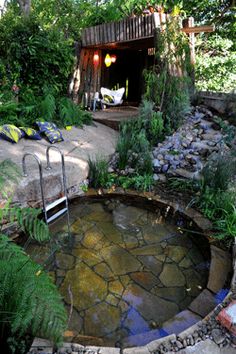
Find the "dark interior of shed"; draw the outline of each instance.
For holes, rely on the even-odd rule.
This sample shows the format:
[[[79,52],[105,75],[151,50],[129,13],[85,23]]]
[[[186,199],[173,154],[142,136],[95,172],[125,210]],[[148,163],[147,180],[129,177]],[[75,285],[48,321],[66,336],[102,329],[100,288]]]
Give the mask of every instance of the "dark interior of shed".
[[[101,82],[101,86],[111,89],[117,89],[125,86],[124,104],[138,106],[141,100],[142,95],[144,92],[144,78],[143,73],[144,69],[150,68],[153,64],[154,56],[152,55],[148,55],[148,49],[147,48],[143,49],[132,49],[102,50],[102,63]],[[116,62],[111,64],[108,68],[104,63],[104,61],[106,54],[113,55],[113,53],[116,57]]]

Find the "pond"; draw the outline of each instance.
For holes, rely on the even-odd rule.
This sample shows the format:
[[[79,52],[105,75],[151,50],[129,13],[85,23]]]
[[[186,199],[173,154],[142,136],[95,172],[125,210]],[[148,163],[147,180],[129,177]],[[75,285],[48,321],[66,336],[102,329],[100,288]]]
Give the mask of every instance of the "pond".
[[[32,244],[28,247],[28,251],[36,260],[46,264],[63,297],[70,316],[69,330],[74,332],[71,336],[82,344],[92,344],[106,346],[119,346],[126,343],[128,338],[134,335],[136,345],[142,345],[145,333],[155,330],[161,331],[163,324],[188,306],[197,295],[205,288],[208,278],[209,258],[205,246],[201,246],[201,238],[197,235],[192,235],[179,229],[179,225],[183,223],[182,219],[177,217],[165,218],[163,210],[155,208],[143,208],[138,204],[131,204],[118,199],[110,199],[100,200],[81,200],[71,207],[70,213],[71,223],[71,237],[67,235],[65,221],[61,220],[52,229],[55,241],[43,246]]]

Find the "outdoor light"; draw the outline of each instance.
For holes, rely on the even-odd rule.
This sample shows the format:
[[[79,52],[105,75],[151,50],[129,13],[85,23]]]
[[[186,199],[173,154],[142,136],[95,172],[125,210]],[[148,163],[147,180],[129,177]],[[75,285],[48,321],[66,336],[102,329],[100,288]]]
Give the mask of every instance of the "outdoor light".
[[[111,62],[114,63],[116,62],[117,58],[118,57],[114,54],[112,54],[111,57]]]
[[[98,65],[99,63],[99,56],[98,52],[95,52],[93,56],[93,63],[94,65]]]
[[[109,67],[111,65],[112,61],[111,56],[108,54],[106,54],[105,61],[104,60],[106,67]]]

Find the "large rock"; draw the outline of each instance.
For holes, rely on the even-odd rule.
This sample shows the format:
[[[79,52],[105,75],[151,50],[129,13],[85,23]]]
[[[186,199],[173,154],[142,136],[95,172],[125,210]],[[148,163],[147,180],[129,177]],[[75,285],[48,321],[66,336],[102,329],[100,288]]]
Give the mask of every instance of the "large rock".
[[[216,293],[221,290],[224,286],[227,280],[232,268],[231,257],[230,253],[219,248],[213,245],[211,245],[211,262],[208,282],[207,287],[210,290],[215,293]]]
[[[141,266],[141,263],[130,253],[124,249],[118,246],[114,245],[112,245],[101,250],[101,254],[104,259],[116,276],[117,275],[123,275],[127,273],[134,272],[139,270]]]
[[[164,263],[158,260],[157,260],[155,256],[147,255],[145,256],[139,256],[138,258],[146,268],[150,271],[155,275],[159,275],[162,270],[163,264]],[[163,261],[165,258],[164,256]]]
[[[132,230],[136,230],[137,228],[137,233],[139,230],[136,225],[137,225],[136,221],[140,219],[142,216],[147,214],[147,211],[131,206],[126,206],[122,204],[120,204],[113,212],[113,221],[116,226],[122,230],[127,230],[131,229]]]
[[[178,306],[171,302],[163,299],[150,293],[143,289],[139,286],[134,284],[130,284],[124,291],[123,298],[128,304],[136,309],[144,319],[149,321],[153,320],[159,324],[175,315],[178,311]]]
[[[60,289],[60,291],[63,295],[65,301],[69,304],[71,303],[71,299],[69,295],[68,289],[70,288],[73,295],[73,303],[75,307],[78,311],[84,310],[90,307],[92,307],[96,304],[102,301],[106,298],[107,294],[107,284],[105,280],[104,280],[94,272],[84,263],[80,261],[75,267],[75,269],[68,271]]]
[[[164,254],[174,261],[174,262],[179,263],[184,257],[187,254],[188,250],[187,248],[180,246],[171,246],[169,245],[165,248],[164,253]]]
[[[140,285],[148,291],[152,289],[153,287],[159,283],[159,279],[149,272],[134,272],[136,273],[131,273],[130,277],[138,284]]]
[[[178,265],[172,264],[165,264],[163,268],[163,270],[159,277],[164,286],[168,287],[183,286],[185,285],[185,278],[183,274],[177,266]]]
[[[113,306],[106,303],[101,303],[89,309],[85,313],[85,319],[84,321],[85,333],[89,335],[99,336],[103,336],[116,330],[120,325],[121,320],[120,313],[119,309]]]
[[[128,312],[128,313],[123,323],[124,327],[128,329],[130,334],[134,335],[140,333],[144,333],[148,331],[149,329],[149,325],[147,321],[143,319],[143,318],[135,309],[131,308]]]

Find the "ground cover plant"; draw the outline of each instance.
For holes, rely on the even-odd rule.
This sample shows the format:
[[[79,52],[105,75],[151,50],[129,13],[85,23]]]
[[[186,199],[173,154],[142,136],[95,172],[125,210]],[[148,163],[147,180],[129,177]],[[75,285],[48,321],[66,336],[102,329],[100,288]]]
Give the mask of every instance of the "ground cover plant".
[[[236,173],[236,154],[235,149],[231,149],[230,151],[213,155],[204,167],[201,173],[201,178],[197,180],[187,180],[176,178],[172,178],[168,181],[168,185],[174,190],[178,190],[186,193],[187,191],[191,196],[191,200],[188,205],[199,209],[213,224],[213,237],[223,242],[228,247],[232,245],[236,236],[236,210],[235,206],[236,200],[236,191],[235,187]]]

